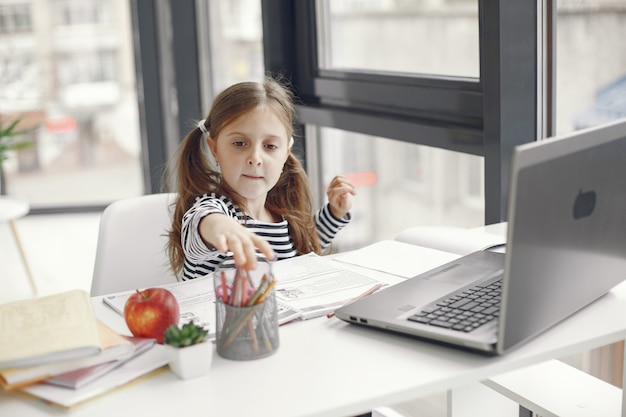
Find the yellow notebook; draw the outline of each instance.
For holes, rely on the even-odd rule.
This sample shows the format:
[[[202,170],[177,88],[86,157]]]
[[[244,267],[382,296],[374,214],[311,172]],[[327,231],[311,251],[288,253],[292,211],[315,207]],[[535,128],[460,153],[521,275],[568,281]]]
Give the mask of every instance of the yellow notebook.
[[[81,290],[73,290],[48,296],[12,302],[0,305],[0,370],[5,369],[33,366],[60,361],[70,360],[97,354],[102,350],[97,322],[88,293]]]

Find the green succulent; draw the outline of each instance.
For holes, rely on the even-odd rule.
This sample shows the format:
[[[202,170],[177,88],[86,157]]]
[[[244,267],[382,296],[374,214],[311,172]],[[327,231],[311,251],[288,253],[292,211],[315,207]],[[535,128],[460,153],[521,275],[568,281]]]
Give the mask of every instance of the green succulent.
[[[175,325],[170,325],[166,330],[164,334],[164,343],[176,347],[184,347],[203,342],[206,338],[208,334],[208,331],[192,322],[185,324],[180,328]]]

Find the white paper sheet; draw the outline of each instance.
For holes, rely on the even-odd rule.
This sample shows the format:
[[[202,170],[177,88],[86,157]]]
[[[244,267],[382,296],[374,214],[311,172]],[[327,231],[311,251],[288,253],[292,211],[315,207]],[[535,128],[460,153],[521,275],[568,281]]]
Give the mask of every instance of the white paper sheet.
[[[339,261],[372,269],[407,278],[411,278],[436,267],[460,257],[461,255],[393,240],[384,240],[334,258]]]

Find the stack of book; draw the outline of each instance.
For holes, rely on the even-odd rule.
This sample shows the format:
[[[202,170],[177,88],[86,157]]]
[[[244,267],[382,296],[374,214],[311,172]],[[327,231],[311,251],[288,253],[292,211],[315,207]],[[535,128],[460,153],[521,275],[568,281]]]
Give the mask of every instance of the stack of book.
[[[0,305],[0,385],[6,390],[20,390],[60,405],[68,407],[103,393],[165,366],[167,361],[161,346],[155,345],[155,340],[122,336],[95,318],[89,294],[79,289],[52,295],[8,303]]]

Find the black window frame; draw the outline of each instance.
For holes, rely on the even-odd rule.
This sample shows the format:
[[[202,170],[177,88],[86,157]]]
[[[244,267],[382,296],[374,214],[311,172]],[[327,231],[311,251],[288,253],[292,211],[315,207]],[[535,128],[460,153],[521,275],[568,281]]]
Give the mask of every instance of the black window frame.
[[[537,140],[538,110],[537,86],[539,78],[538,69],[538,2],[513,2],[505,0],[479,0],[480,74],[479,79],[339,71],[319,69],[317,63],[316,0],[262,0],[265,60],[266,72],[289,77],[302,103],[298,110],[299,123],[330,127],[483,156],[485,165],[485,225],[506,220],[510,158],[514,146]]]
[[[135,63],[139,103],[144,181],[144,189],[147,194],[171,191],[173,186],[167,183],[166,168],[178,145],[192,127],[191,122],[203,116],[198,44],[197,5],[195,0],[168,0],[156,2],[152,0],[130,0],[131,14],[133,22]]]

